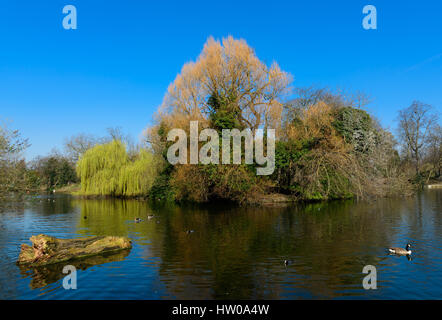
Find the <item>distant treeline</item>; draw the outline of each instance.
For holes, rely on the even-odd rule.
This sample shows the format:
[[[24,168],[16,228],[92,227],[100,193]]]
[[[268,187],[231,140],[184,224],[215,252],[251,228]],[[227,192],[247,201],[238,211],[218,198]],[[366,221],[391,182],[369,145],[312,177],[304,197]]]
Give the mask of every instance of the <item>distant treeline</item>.
[[[442,134],[437,112],[430,106],[417,101],[399,112],[397,139],[365,110],[370,99],[361,94],[347,94],[322,88],[292,88],[292,77],[275,63],[269,66],[260,61],[246,42],[229,37],[220,42],[210,38],[196,61],[184,65],[181,72],[170,86],[156,115],[154,125],[146,129],[146,145],[136,146],[118,130],[112,129],[108,137],[98,139],[81,133],[65,141],[65,155],[40,158],[29,165],[2,161],[2,188],[19,189],[19,184],[7,182],[7,175],[20,176],[24,183],[40,185],[50,188],[81,181],[81,194],[91,196],[115,196],[203,202],[218,199],[230,200],[242,203],[258,203],[264,196],[276,193],[284,194],[295,200],[321,200],[409,194],[431,180],[440,180],[442,161]],[[212,128],[221,134],[223,129],[249,129],[270,128],[276,129],[275,170],[271,176],[256,176],[256,165],[179,164],[172,166],[166,159],[167,149],[173,142],[167,140],[168,131],[175,128],[183,129],[189,135],[189,123],[195,120],[199,121],[199,129]],[[5,145],[17,145],[9,154],[18,154],[28,143],[6,134]]]
[[[23,151],[30,146],[29,140],[22,137],[19,131],[10,129],[4,122],[0,126],[0,200],[10,194],[17,194],[33,192],[52,192],[57,189],[76,184],[80,182],[76,172],[76,167],[79,157],[94,146],[106,143],[114,140],[131,141],[122,134],[119,128],[109,128],[107,137],[97,138],[91,135],[81,134],[77,135],[65,140],[63,152],[54,149],[49,155],[43,156],[39,156],[28,162],[23,159]]]
[[[50,191],[60,187],[79,182],[75,170],[75,163],[65,156],[55,152],[50,155],[43,157],[36,157],[33,161],[26,163],[22,156],[22,151],[29,146],[28,140],[22,138],[19,132],[10,130],[5,126],[1,126],[0,131],[0,199],[11,193],[20,193],[42,191]]]

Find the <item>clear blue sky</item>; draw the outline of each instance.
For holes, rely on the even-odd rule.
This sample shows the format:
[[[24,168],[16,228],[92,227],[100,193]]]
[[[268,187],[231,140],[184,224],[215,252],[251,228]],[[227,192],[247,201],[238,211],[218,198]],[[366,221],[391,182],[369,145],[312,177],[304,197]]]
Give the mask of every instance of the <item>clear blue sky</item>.
[[[64,138],[80,132],[104,135],[106,128],[120,126],[136,139],[151,120],[153,113],[161,102],[168,85],[172,82],[184,63],[196,59],[209,35],[218,38],[229,35],[246,40],[256,51],[258,57],[268,63],[276,60],[284,70],[294,74],[296,87],[314,84],[363,91],[374,99],[369,109],[387,127],[394,129],[397,110],[407,106],[415,99],[431,104],[440,110],[442,105],[442,1],[375,0],[325,1],[239,1],[95,1],[91,0],[35,1],[1,1],[0,9],[0,118],[12,121],[11,127],[20,129],[32,144],[26,154],[27,159],[50,152],[53,147],[61,148]],[[362,29],[362,7],[368,4],[376,5],[378,15],[378,30],[367,30]],[[66,30],[62,29],[63,5],[74,4],[78,12],[78,30]]]

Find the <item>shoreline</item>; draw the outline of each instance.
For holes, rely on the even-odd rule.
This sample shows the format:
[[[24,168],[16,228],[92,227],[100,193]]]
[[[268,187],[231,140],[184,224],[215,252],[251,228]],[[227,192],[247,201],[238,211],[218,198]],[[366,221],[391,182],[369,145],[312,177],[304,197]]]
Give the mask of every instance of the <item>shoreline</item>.
[[[336,201],[354,200],[358,200],[357,197],[335,199],[313,200],[299,199],[294,196],[278,193],[273,193],[264,195],[256,202],[245,203],[241,204],[233,201],[223,200],[215,200],[203,202],[181,201],[179,202],[160,199],[159,200],[150,198],[147,196],[138,196],[124,197],[108,195],[82,195],[75,192],[64,192],[58,191],[57,194],[67,194],[76,198],[88,200],[114,199],[125,200],[133,200],[158,203],[172,203],[178,205],[185,205],[190,204],[195,205],[208,205],[220,203],[231,204],[241,207],[286,207],[299,204],[320,203],[328,203]],[[380,197],[372,197],[359,200],[370,200],[375,201],[381,198],[393,198],[386,196]],[[405,196],[397,196],[399,199]]]
[[[77,198],[89,200],[109,199],[132,200],[162,203],[173,203],[178,205],[183,204],[202,204],[200,205],[218,203],[233,203],[239,206],[252,207],[286,207],[292,205],[306,203],[321,203],[355,199],[357,197],[336,199],[312,200],[299,199],[294,196],[280,193],[273,193],[262,195],[258,201],[242,204],[226,200],[215,200],[204,202],[180,201],[180,202],[164,200],[165,199],[153,199],[148,196],[130,196],[96,195],[84,195],[80,194],[81,184],[73,184],[55,190],[55,193],[46,193],[49,195],[62,194],[66,194]],[[427,190],[430,189],[442,189],[442,183],[426,184],[423,189]],[[391,198],[391,196],[382,196],[380,197],[368,198],[366,199],[375,201],[380,198]]]

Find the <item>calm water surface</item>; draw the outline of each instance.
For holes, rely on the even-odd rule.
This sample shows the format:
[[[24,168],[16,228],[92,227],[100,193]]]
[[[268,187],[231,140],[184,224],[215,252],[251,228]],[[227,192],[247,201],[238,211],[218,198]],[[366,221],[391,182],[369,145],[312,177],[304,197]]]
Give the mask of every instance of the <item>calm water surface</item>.
[[[82,200],[63,195],[37,197],[18,203],[0,213],[0,299],[340,299],[442,299],[442,190],[428,190],[412,198],[400,199],[384,199],[371,202],[344,201],[293,206],[289,208],[237,208],[220,204],[208,206],[174,206],[154,205],[134,200]],[[42,233],[62,238],[98,235],[116,235],[129,237],[134,241],[132,250],[108,256],[100,256],[71,263],[77,267],[77,290],[64,290],[62,286],[62,266],[33,269],[20,268],[15,264],[21,243],[29,243],[29,236]],[[373,265],[377,267],[378,290],[367,290],[362,289],[362,270],[365,265]],[[387,255],[385,248],[389,246],[404,247],[407,242],[412,243],[412,259]],[[147,220],[134,224],[135,216]],[[292,261],[287,267],[282,262],[287,259]],[[149,221],[146,216],[154,214],[155,218]],[[185,230],[195,230],[188,235]]]

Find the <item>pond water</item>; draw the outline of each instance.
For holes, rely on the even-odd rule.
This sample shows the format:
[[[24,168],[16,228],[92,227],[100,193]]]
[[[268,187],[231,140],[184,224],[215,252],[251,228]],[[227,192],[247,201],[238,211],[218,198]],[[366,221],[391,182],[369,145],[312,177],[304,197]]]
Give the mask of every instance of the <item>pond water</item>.
[[[299,205],[283,208],[240,208],[223,204],[182,206],[151,204],[142,201],[113,199],[101,200],[81,200],[66,195],[40,196],[16,204],[0,213],[0,299],[355,299],[442,299],[442,190],[428,190],[410,198],[384,199],[368,202],[342,201]],[[62,266],[34,269],[19,268],[15,263],[22,243],[29,243],[29,236],[41,233],[63,238],[98,235],[115,235],[131,237],[134,247],[129,251],[73,263],[77,268],[77,290],[64,290]],[[377,271],[377,290],[364,290],[362,269],[365,265],[374,265]],[[385,251],[388,246],[404,247],[408,241],[412,246],[411,261],[404,256],[391,256]],[[145,220],[139,223],[134,222],[135,216]],[[153,219],[147,219],[147,215],[155,215]],[[283,260],[291,260],[286,267]]]

